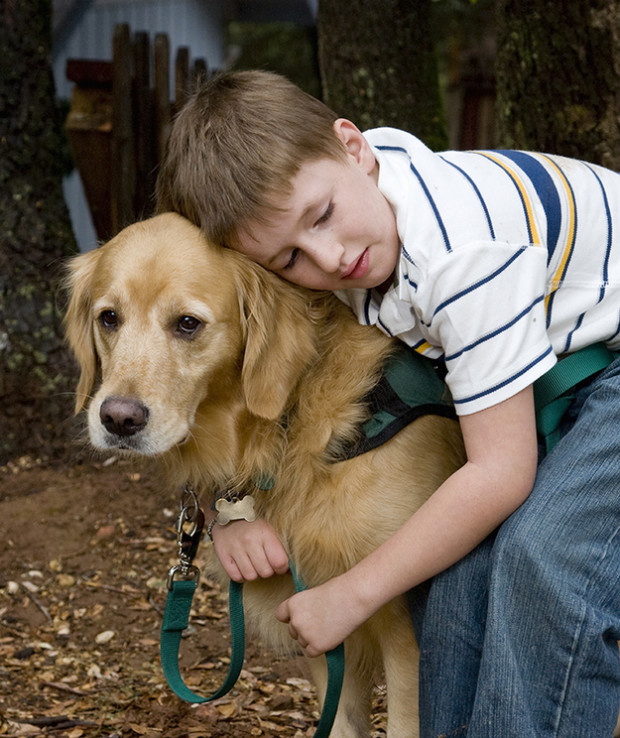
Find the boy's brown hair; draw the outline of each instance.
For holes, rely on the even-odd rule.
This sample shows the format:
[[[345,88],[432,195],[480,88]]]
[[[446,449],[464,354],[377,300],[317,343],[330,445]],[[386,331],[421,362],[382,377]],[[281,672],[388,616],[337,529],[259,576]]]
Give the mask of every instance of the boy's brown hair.
[[[183,107],[173,123],[167,151],[158,176],[156,191],[158,211],[176,211],[198,225],[213,242],[233,246],[240,227],[252,219],[261,220],[267,210],[276,209],[278,197],[289,193],[291,181],[304,162],[324,157],[343,159],[346,150],[332,129],[337,115],[325,105],[280,75],[262,71],[241,71],[217,74],[203,83]]]

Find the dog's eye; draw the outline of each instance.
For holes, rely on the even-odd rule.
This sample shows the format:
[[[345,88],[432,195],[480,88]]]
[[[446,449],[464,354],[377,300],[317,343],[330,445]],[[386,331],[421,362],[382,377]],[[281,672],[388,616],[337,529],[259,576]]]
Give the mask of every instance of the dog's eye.
[[[99,321],[102,327],[107,330],[116,330],[119,325],[119,320],[118,316],[114,311],[110,310],[104,310],[99,316]]]
[[[202,322],[198,319],[192,316],[187,315],[182,317],[177,321],[176,330],[177,334],[183,337],[193,337],[202,325]]]

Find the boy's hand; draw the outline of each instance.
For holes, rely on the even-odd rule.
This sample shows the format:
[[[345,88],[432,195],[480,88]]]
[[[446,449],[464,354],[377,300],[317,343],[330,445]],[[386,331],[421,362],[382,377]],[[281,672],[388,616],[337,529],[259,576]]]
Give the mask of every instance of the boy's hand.
[[[261,518],[252,522],[241,520],[233,521],[224,526],[217,524],[213,526],[212,535],[216,554],[229,577],[236,582],[252,581],[258,578],[267,578],[277,574],[285,574],[288,570],[288,556],[272,526]]]
[[[359,600],[346,587],[347,575],[345,574],[314,588],[297,593],[279,605],[275,614],[277,619],[288,624],[291,637],[298,641],[307,656],[316,657],[334,648],[344,641],[350,634],[373,614],[372,608],[367,611]]]

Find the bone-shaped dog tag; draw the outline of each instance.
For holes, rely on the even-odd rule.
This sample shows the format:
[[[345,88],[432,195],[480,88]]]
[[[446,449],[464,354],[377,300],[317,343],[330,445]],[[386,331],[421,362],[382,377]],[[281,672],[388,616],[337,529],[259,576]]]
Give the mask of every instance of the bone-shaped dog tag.
[[[250,495],[245,495],[243,498],[232,501],[222,498],[216,500],[215,507],[218,512],[217,517],[217,523],[225,526],[228,522],[236,520],[244,520],[251,522],[257,518],[254,509],[255,499]]]

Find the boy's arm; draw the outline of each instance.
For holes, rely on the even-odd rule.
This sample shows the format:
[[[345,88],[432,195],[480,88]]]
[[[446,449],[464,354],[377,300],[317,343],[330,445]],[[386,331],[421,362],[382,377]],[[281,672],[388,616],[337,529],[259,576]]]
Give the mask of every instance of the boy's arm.
[[[217,556],[229,577],[235,581],[239,582],[271,577],[275,574],[285,574],[288,570],[288,556],[272,526],[261,518],[251,522],[240,520],[233,521],[224,526],[215,523],[212,530],[212,537]]]
[[[528,387],[513,397],[489,409],[460,418],[467,456],[465,465],[448,478],[422,507],[384,544],[346,573],[319,586],[293,596],[278,607],[275,617],[288,624],[291,636],[298,639],[308,656],[316,656],[336,646],[387,602],[450,566],[471,551],[525,500],[533,487],[537,462],[537,445],[532,388]]]

